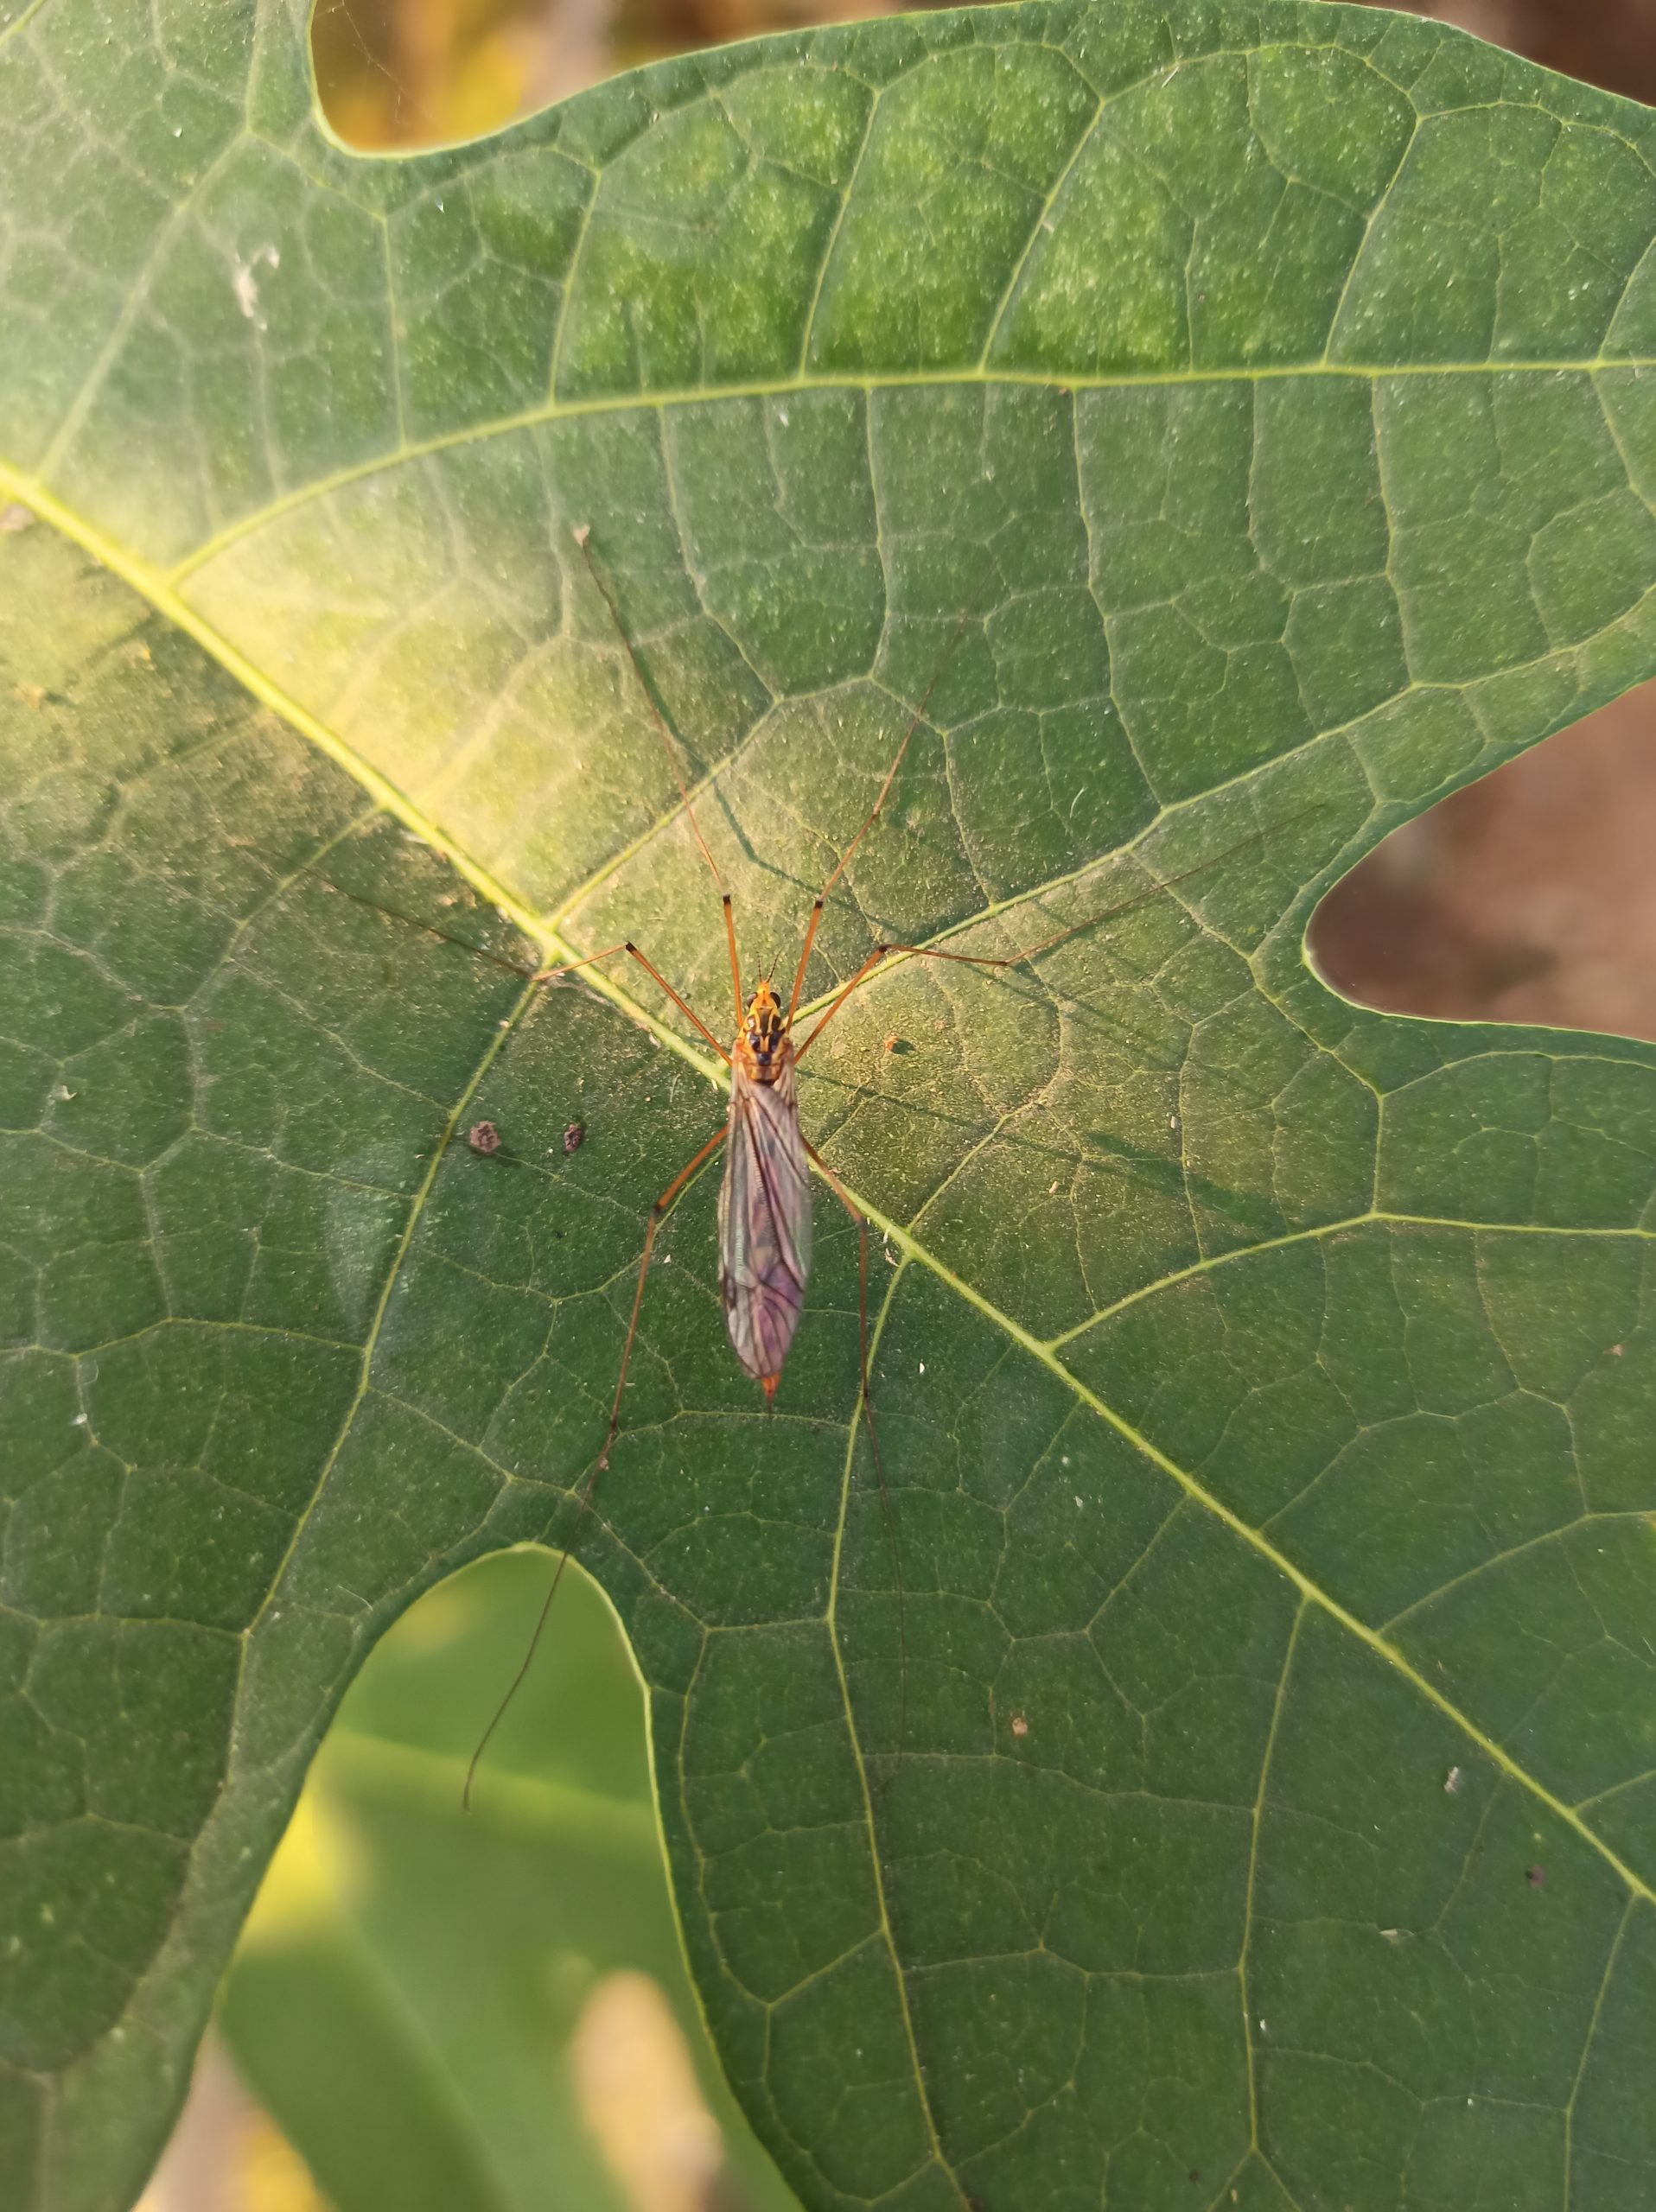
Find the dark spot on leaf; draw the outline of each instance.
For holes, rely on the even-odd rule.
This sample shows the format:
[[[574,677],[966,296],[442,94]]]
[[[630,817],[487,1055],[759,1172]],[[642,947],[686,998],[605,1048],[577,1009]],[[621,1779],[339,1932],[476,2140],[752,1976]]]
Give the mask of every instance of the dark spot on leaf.
[[[468,1142],[474,1150],[486,1156],[492,1155],[500,1149],[501,1141],[499,1132],[491,1122],[485,1120],[473,1125],[468,1134]]]
[[[1544,1868],[1538,1864],[1530,1866],[1526,1871],[1526,1881],[1531,1888],[1538,1890],[1544,1886],[1545,1877]]]
[[[563,1135],[563,1145],[565,1154],[572,1154],[580,1148],[585,1136],[585,1127],[583,1122],[575,1121],[567,1126]]]

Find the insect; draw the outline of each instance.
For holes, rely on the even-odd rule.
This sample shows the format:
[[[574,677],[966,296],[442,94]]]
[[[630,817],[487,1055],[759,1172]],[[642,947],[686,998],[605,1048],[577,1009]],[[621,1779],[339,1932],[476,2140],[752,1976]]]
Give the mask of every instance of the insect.
[[[777,994],[768,973],[744,988],[733,901],[697,818],[676,744],[585,524],[573,533],[594,587],[604,602],[653,720],[691,831],[719,895],[733,995],[734,1029],[728,1046],[631,938],[532,973],[532,982],[543,985],[620,956],[631,959],[678,1008],[729,1071],[727,1116],[653,1202],[647,1222],[606,1433],[580,1491],[576,1514],[520,1667],[478,1744],[466,1777],[464,1802],[489,1740],[527,1670],[617,1433],[658,1230],[684,1189],[722,1146],[727,1149],[717,1211],[720,1292],[728,1336],[737,1360],[771,1404],[803,1313],[812,1261],[811,1167],[815,1167],[858,1231],[860,1408],[874,1459],[895,1567],[900,1649],[903,1642],[901,1581],[869,1377],[868,1279],[869,1223],[800,1128],[797,1068],[856,991],[893,956],[940,961],[984,970],[1014,970],[1110,918],[1157,898],[1186,877],[1207,871],[1267,834],[1259,831],[1147,891],[1092,914],[1006,957],[904,942],[880,940],[798,1034],[805,982],[826,905],[858,849],[877,823],[946,665],[970,620],[989,570],[967,603],[899,742],[870,809],[843,850],[812,906],[787,1001]],[[574,1151],[584,1126],[572,1123],[564,1147]],[[902,1042],[894,1034],[884,1041],[889,1053]]]

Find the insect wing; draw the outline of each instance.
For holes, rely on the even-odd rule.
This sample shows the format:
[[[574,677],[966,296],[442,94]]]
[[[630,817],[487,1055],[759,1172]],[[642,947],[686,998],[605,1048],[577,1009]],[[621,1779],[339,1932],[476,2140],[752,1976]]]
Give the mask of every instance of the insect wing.
[[[800,1317],[811,1255],[811,1203],[807,1165],[799,1123],[796,1081],[790,1057],[772,1082],[761,1084],[734,1065],[726,1168],[719,1198],[721,1287],[730,1342],[745,1370],[773,1391]]]

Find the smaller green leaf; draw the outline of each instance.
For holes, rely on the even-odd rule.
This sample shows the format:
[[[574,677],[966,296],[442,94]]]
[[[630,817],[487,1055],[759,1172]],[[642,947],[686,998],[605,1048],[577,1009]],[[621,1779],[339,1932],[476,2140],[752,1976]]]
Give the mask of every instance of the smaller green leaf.
[[[238,2065],[340,2212],[623,2212],[634,2202],[616,2181],[583,2107],[574,2044],[588,2005],[612,1974],[645,1974],[666,1994],[724,2145],[725,2172],[750,2212],[787,2212],[796,2202],[741,2118],[708,2046],[682,1958],[653,1809],[641,1691],[609,1606],[578,1567],[564,1576],[551,1633],[489,1746],[467,1818],[460,1794],[470,1751],[533,1630],[552,1565],[538,1550],[481,1561],[419,1601],[381,1641],[342,1703],[251,1916],[225,1989],[220,2023]]]

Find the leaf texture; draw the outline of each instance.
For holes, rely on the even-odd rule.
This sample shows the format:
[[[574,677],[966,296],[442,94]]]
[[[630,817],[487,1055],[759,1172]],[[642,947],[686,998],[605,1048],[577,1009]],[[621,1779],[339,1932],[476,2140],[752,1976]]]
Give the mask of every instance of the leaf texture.
[[[487,142],[398,161],[349,156],[316,120],[301,8],[37,0],[0,16],[0,488],[43,520],[2,535],[8,1500],[0,1632],[0,2140],[25,2202],[92,2212],[129,2202],[163,2132],[225,1957],[328,1717],[367,1646],[418,1591],[483,1550],[566,1532],[607,1417],[646,1207],[719,1118],[699,1043],[625,976],[533,992],[510,969],[632,937],[716,1023],[729,985],[719,915],[648,712],[570,538],[586,523],[696,779],[751,968],[788,949],[934,676],[910,758],[828,918],[809,988],[821,996],[882,936],[1004,954],[1124,904],[1011,979],[910,960],[852,1000],[802,1074],[805,1128],[876,1221],[875,1377],[905,1604],[857,1424],[857,1240],[825,1208],[807,1314],[769,1422],[723,1341],[705,1178],[663,1235],[620,1440],[582,1548],[621,1612],[650,1691],[659,1796],[686,1945],[727,2069],[763,2139],[813,2207],[1634,2207],[1656,2184],[1646,2079],[1656,2020],[1651,1249],[1656,1053],[1621,1040],[1381,1019],[1335,998],[1300,950],[1315,899],[1396,823],[1656,670],[1652,118],[1430,23],[1313,4],[1022,5],[759,41],[627,77]],[[489,1117],[509,1159],[451,1141]]]

